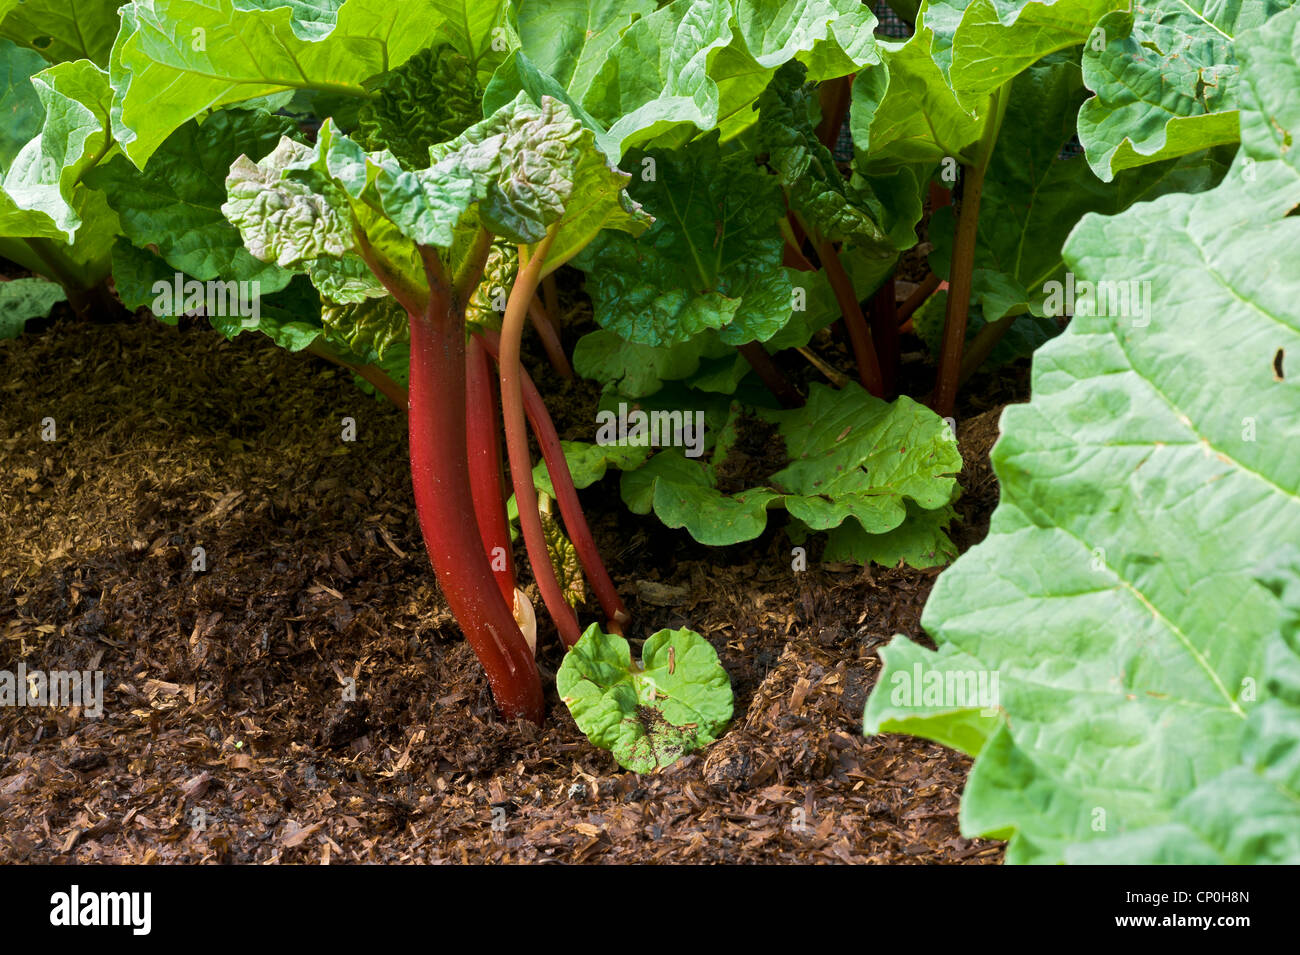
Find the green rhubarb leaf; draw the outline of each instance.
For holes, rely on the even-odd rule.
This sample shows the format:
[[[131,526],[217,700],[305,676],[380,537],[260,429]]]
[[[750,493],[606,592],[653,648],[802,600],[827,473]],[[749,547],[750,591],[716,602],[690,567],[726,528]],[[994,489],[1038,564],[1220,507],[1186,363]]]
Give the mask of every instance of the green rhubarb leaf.
[[[969,750],[977,755],[960,811],[963,833],[1007,838],[1010,862],[1109,861],[1296,861],[1294,726],[1294,632],[1276,597],[1257,580],[1275,559],[1280,535],[1300,521],[1296,384],[1275,368],[1276,357],[1300,352],[1300,279],[1287,263],[1300,237],[1300,153],[1291,147],[1300,124],[1300,8],[1236,37],[1243,147],[1227,177],[1211,192],[1164,196],[1111,217],[1086,215],[1066,243],[1065,260],[1081,281],[1150,283],[1150,316],[1077,314],[1066,331],[1035,355],[1033,399],[1006,409],[993,459],[1002,494],[988,537],[939,578],[922,622],[939,647],[973,657],[972,669],[997,674],[1004,718]],[[936,738],[934,711],[915,722],[887,706],[879,689],[868,703],[865,728],[893,730]],[[889,658],[879,686],[890,687],[897,669]],[[1285,661],[1276,639],[1281,628],[1290,647]],[[916,648],[923,670],[937,659]]]
[[[47,67],[45,62],[37,53],[22,48],[0,38],[0,114],[7,119],[0,127],[0,177],[5,172],[22,149],[40,132],[44,119],[44,107],[30,78]]]
[[[581,731],[599,748],[610,750],[623,768],[642,774],[654,772],[713,742],[731,719],[733,711],[732,687],[713,647],[701,635],[689,630],[660,630],[644,643],[640,662],[632,662],[629,643],[621,636],[605,634],[593,623],[565,656],[557,675],[557,689]]]
[[[41,131],[18,152],[0,180],[0,234],[52,238],[73,242],[83,222],[83,211],[96,220],[94,231],[109,234],[100,251],[106,254],[116,227],[116,217],[80,183],[83,176],[117,149],[108,134],[109,87],[106,74],[88,60],[58,64],[33,75],[30,81],[44,110]],[[28,112],[22,121],[30,127],[31,117]]]
[[[0,340],[18,338],[28,321],[47,316],[55,304],[66,299],[66,294],[59,285],[40,278],[24,278],[0,282]]]
[[[929,5],[932,15],[944,6],[954,13],[960,8],[960,19],[954,23],[949,16],[927,18],[937,33],[930,53],[944,70],[959,102],[968,110],[983,109],[989,95],[1014,79],[1019,73],[1047,55],[1087,42],[1099,20],[1108,13],[1129,7],[1130,0],[970,0],[945,0]]]
[[[258,260],[245,248],[238,229],[227,220],[222,208],[227,199],[225,180],[233,162],[243,155],[263,157],[295,128],[290,120],[255,111],[228,110],[219,112],[200,125],[192,121],[176,131],[150,159],[143,173],[121,155],[87,174],[86,184],[103,191],[121,220],[123,233],[137,246],[154,248],[174,269],[202,280],[217,279],[259,282],[262,293],[275,292],[287,285],[293,274]]]
[[[1060,251],[1075,224],[1088,212],[1117,213],[1138,201],[1150,200],[1169,192],[1202,191],[1215,185],[1227,167],[1205,154],[1177,162],[1160,163],[1122,175],[1109,183],[1100,182],[1079,158],[1061,159],[1061,148],[1074,137],[1074,116],[1085,95],[1077,62],[1066,55],[1053,55],[1024,71],[1009,87],[1009,101],[998,144],[986,173],[981,205],[972,294],[987,322],[1027,311],[1043,316],[1050,283],[1063,283],[1066,269]],[[955,221],[952,206],[934,211],[929,228],[935,248],[929,264],[942,279],[949,277]]]
[[[352,137],[369,153],[387,149],[407,168],[420,169],[429,166],[429,148],[458,136],[481,118],[480,105],[482,94],[472,62],[450,45],[444,44],[418,53],[387,76],[376,91],[378,97],[365,103],[359,113],[359,127]]]
[[[123,0],[0,0],[0,36],[36,51],[52,63],[82,59],[90,60],[102,67],[106,67],[109,53],[118,29],[118,10]]]
[[[260,261],[274,263],[284,269],[300,269],[323,257],[341,257],[353,248],[352,222],[345,205],[313,190],[310,185],[283,175],[292,167],[309,163],[314,155],[313,148],[284,137],[269,154],[256,163],[243,155],[231,165],[226,182],[228,197],[221,210],[227,220],[237,228],[247,249]]]
[[[447,4],[434,0],[300,0],[134,0],[122,8],[122,26],[111,55],[113,134],[133,163],[141,167],[173,131],[205,111],[288,90],[312,90],[368,97],[367,81],[397,67],[443,34]]]
[[[1175,805],[1168,823],[1071,846],[1067,851],[1067,861],[1085,864],[1297,864],[1300,860],[1300,552],[1289,543],[1270,563],[1260,581],[1281,601],[1279,633],[1266,641],[1262,699],[1249,711],[1242,747],[1242,764],[1198,786]]]
[[[758,147],[788,194],[792,209],[813,233],[816,240],[862,246],[892,257],[895,249],[869,211],[859,189],[852,188],[835,164],[834,157],[816,136],[815,127],[820,118],[816,86],[805,83],[806,69],[801,63],[791,62],[780,68],[759,101]]]
[[[657,346],[629,343],[614,332],[602,329],[584,335],[574,347],[572,358],[575,371],[583,377],[611,384],[623,395],[630,398],[638,398],[654,394],[663,387],[664,382],[684,379],[698,372],[703,358],[735,355],[734,348],[723,343],[712,333],[702,334],[686,341]]]
[[[684,342],[708,329],[718,330],[724,343],[738,344],[770,338],[788,321],[792,310],[792,287],[786,270],[781,267],[783,240],[775,225],[784,212],[780,186],[744,152],[722,153],[716,133],[675,151],[629,157],[628,165],[643,171],[629,186],[630,193],[657,221],[639,238],[611,231],[599,237],[576,263],[586,271],[597,322],[635,344],[656,345]]]
[[[896,529],[880,534],[869,533],[856,519],[851,518],[827,532],[827,543],[822,555],[823,561],[838,561],[867,565],[872,563],[888,567],[902,564],[921,569],[945,565],[957,558],[957,549],[946,533],[947,529],[956,518],[956,510],[950,506],[928,510],[909,503],[906,518]]]
[[[637,20],[653,13],[658,5],[655,0],[519,0],[515,5],[515,23],[524,57],[542,73],[550,77],[579,104],[587,95],[607,56],[622,34]]]
[[[456,138],[431,150],[436,167],[426,179],[435,179],[440,167],[452,162],[471,173],[479,194],[478,213],[483,225],[499,237],[515,243],[535,245],[551,230],[557,234],[548,254],[546,272],[552,271],[573,257],[604,229],[636,235],[651,221],[636,203],[630,201],[624,189],[630,177],[609,163],[605,155],[596,148],[593,131],[585,127],[565,104],[546,96],[538,107],[522,92],[516,100]]]
[[[320,312],[325,338],[332,344],[342,347],[352,354],[361,358],[364,364],[380,364],[396,351],[406,349],[405,354],[409,354],[409,328],[407,314],[391,297],[365,299],[361,303],[349,304],[326,303]]]
[[[1115,12],[1103,18],[1083,54],[1083,76],[1088,88],[1096,93],[1079,110],[1079,136],[1094,172],[1106,182],[1124,169],[1179,156],[1238,140],[1237,86],[1239,74],[1234,37],[1293,5],[1294,0],[1257,0],[1209,3],[1204,0],[1140,0],[1131,11]]]
[[[807,67],[810,81],[819,81],[840,77],[881,62],[873,31],[878,21],[868,6],[855,0],[734,0],[734,22],[746,48],[760,66],[772,70],[795,58]]]
[[[518,39],[507,20],[510,4],[505,0],[429,0],[432,10],[444,18],[439,30],[454,48],[470,62],[479,80],[485,81],[500,64],[510,50],[518,45]]]
[[[730,494],[719,489],[745,412],[736,405],[708,460],[687,458],[680,449],[668,448],[654,455],[642,468],[624,474],[620,485],[624,501],[634,513],[654,513],[669,527],[686,529],[697,541],[715,547],[757,538],[767,526],[767,510],[780,506],[813,530],[829,530],[852,518],[866,534],[881,535],[897,530],[907,517],[910,505],[927,511],[944,508],[952,498],[962,461],[945,423],[931,412],[905,397],[891,404],[875,399],[853,383],[838,391],[813,383],[806,407],[790,411],[757,410],[752,413],[775,426],[790,462],[755,486]],[[918,554],[917,547],[894,547],[889,563]],[[950,548],[936,534],[936,550]]]
[[[986,116],[972,116],[961,106],[929,49],[933,38],[923,16],[915,34],[904,43],[881,41],[883,67],[858,74],[853,84],[850,123],[856,153],[855,168],[865,172],[887,172],[908,164],[922,164],[929,167],[949,157],[960,161],[982,137]]]
[[[157,288],[173,284],[177,271],[160,256],[149,250],[136,247],[124,236],[119,236],[111,251],[111,270],[117,295],[126,309],[132,312],[141,308],[154,309],[158,294]],[[170,324],[176,324],[176,317],[157,314],[161,309],[155,311],[155,316]]]

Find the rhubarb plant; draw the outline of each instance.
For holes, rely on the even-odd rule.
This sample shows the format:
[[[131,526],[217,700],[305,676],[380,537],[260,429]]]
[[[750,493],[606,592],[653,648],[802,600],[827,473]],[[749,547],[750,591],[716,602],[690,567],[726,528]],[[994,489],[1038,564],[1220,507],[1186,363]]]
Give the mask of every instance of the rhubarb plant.
[[[867,732],[905,732],[943,742],[976,757],[960,811],[964,833],[1008,839],[1008,862],[1298,862],[1296,556],[1278,553],[1278,532],[1300,521],[1295,383],[1285,363],[1300,347],[1297,279],[1286,258],[1300,239],[1300,164],[1293,144],[1300,119],[1294,92],[1300,85],[1300,10],[1292,9],[1235,39],[1242,146],[1223,180],[1211,191],[1163,196],[1112,216],[1089,213],[1068,238],[1064,258],[1080,282],[1136,283],[1149,291],[1152,312],[1140,320],[1080,308],[1066,331],[1036,354],[1032,401],[1006,409],[993,459],[1003,495],[987,538],[940,577],[922,620],[938,651],[896,636],[864,715]]]
[[[563,103],[546,96],[536,106],[523,95],[455,138],[430,148],[428,167],[407,169],[387,150],[369,153],[327,121],[312,148],[285,137],[264,160],[239,159],[231,168],[225,212],[255,256],[283,267],[333,275],[359,260],[407,314],[410,339],[410,421],[412,478],[422,533],[447,599],[482,662],[504,714],[541,721],[543,704],[537,668],[500,578],[509,549],[498,465],[494,465],[493,395],[485,374],[488,353],[496,360],[510,469],[525,542],[544,602],[566,644],[575,644],[581,635],[573,609],[564,599],[545,539],[529,457],[527,420],[545,449],[560,450],[540,397],[526,383],[519,352],[526,313],[543,277],[570,259],[604,229],[642,231],[650,219],[623,191],[627,178],[595,146],[594,137]],[[620,627],[629,619],[590,540],[562,454],[546,457],[564,520],[611,626]],[[519,261],[499,334],[482,330],[467,338],[465,311],[497,239],[516,245]]]

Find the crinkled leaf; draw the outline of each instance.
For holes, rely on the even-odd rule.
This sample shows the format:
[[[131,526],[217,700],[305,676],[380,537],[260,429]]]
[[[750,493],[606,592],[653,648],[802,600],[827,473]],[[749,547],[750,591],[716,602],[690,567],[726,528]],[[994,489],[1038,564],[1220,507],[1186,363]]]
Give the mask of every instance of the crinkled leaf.
[[[594,745],[611,751],[622,767],[641,774],[653,772],[714,741],[733,716],[731,683],[711,644],[693,630],[660,630],[644,643],[640,662],[633,663],[628,642],[621,636],[605,634],[593,623],[565,656],[556,678],[558,691],[580,728]]]
[[[456,138],[431,150],[436,169],[454,161],[470,172],[479,191],[478,213],[485,227],[498,236],[516,243],[535,244],[554,228],[558,235],[547,257],[547,272],[569,260],[604,228],[635,234],[645,228],[649,218],[623,191],[630,177],[612,165],[596,147],[593,132],[582,125],[565,104],[545,96],[539,106],[533,105],[526,94],[520,93],[516,100]]]
[[[1189,838],[1177,859],[1259,861],[1294,844],[1251,838],[1280,822],[1277,767],[1295,765],[1287,750],[1258,749],[1254,715],[1269,703],[1257,690],[1277,674],[1278,601],[1255,578],[1274,557],[1280,530],[1300,523],[1300,436],[1294,380],[1277,380],[1273,357],[1300,352],[1300,282],[1288,259],[1300,239],[1300,161],[1291,145],[1300,126],[1300,101],[1295,97],[1300,49],[1300,9],[1238,37],[1243,150],[1225,180],[1209,193],[1166,196],[1111,217],[1085,216],[1066,245],[1066,260],[1082,280],[1151,282],[1152,314],[1139,326],[1126,316],[1076,315],[1068,330],[1035,357],[1032,401],[1006,409],[994,460],[1002,497],[988,537],[939,578],[922,623],[939,646],[964,652],[1000,678],[1000,703],[1006,715],[981,745],[962,802],[962,831],[1010,838],[1008,861],[1087,859],[1170,861],[1170,826]],[[938,739],[943,715],[932,712],[916,724],[895,713],[891,728]],[[879,690],[867,705],[867,731],[881,729]],[[888,687],[896,669],[889,660],[879,686]]]
[[[340,257],[352,249],[354,242],[351,221],[344,208],[302,182],[282,175],[290,166],[309,162],[313,156],[313,148],[284,137],[271,152],[257,163],[243,155],[231,165],[226,183],[228,198],[221,208],[222,213],[239,231],[246,248],[258,259],[288,269],[301,269],[319,257]]]
[[[1097,94],[1084,103],[1079,113],[1079,136],[1095,173],[1107,182],[1123,169],[1179,156],[1238,140],[1237,84],[1239,69],[1234,52],[1234,37],[1293,5],[1294,0],[1231,0],[1224,2],[1173,0],[1140,0],[1132,10],[1109,14],[1098,25],[1098,41],[1085,46],[1082,63],[1085,84]]]
[[[815,86],[805,83],[806,69],[801,63],[791,62],[780,68],[759,101],[758,147],[789,196],[791,207],[818,239],[876,249],[883,255],[892,255],[894,248],[855,190],[851,187],[837,167],[830,151],[816,136],[815,127],[821,116]]]
[[[367,151],[376,152],[387,149],[407,168],[420,169],[429,166],[429,148],[458,136],[481,118],[480,104],[482,95],[472,62],[450,45],[443,44],[420,52],[386,76],[376,91],[378,97],[365,103],[358,114],[359,126],[352,138]]]
[[[244,245],[239,230],[228,221],[222,209],[227,200],[225,180],[233,162],[242,155],[261,157],[271,152],[281,138],[295,129],[289,120],[254,111],[230,110],[218,112],[201,125],[191,121],[171,135],[141,172],[121,155],[87,174],[86,184],[103,191],[121,220],[123,233],[139,247],[153,246],[173,268],[200,279],[257,280],[266,294],[287,286],[292,274],[256,259]]]
[[[597,322],[632,343],[654,345],[683,342],[708,329],[718,329],[724,342],[737,344],[770,338],[788,321],[792,308],[790,279],[781,265],[783,240],[775,224],[784,212],[780,187],[742,151],[723,156],[716,133],[673,152],[657,152],[628,158],[631,167],[654,171],[654,179],[634,178],[629,188],[634,197],[657,221],[639,238],[612,231],[599,237],[577,263],[586,271]]]
[[[321,311],[321,321],[326,339],[333,344],[342,346],[368,364],[381,363],[395,351],[409,345],[409,329],[407,314],[391,297],[366,299],[356,304],[325,304]]]

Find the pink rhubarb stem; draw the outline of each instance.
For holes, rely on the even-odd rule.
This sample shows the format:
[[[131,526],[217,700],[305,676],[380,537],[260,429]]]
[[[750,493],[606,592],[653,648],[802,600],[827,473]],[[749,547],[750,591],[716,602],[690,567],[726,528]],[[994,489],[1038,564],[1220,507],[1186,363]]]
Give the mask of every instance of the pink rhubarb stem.
[[[522,376],[521,355],[522,334],[529,306],[536,293],[544,261],[554,236],[553,231],[543,239],[532,256],[525,263],[526,249],[520,248],[520,267],[507,302],[500,338],[499,364],[500,386],[508,456],[521,527],[528,553],[541,596],[566,646],[572,646],[581,636],[576,614],[564,598],[546,545],[533,477],[521,380]]]
[[[482,538],[483,547],[503,598],[512,607],[515,597],[515,568],[505,501],[495,382],[490,359],[480,340],[471,335],[467,344],[467,419],[469,471],[475,513]]]
[[[528,306],[529,318],[538,334],[552,367],[563,379],[570,380],[574,379],[574,373],[565,353],[559,334],[550,316],[536,295]]]
[[[555,493],[565,527],[577,552],[587,578],[611,626],[619,629],[629,621],[630,617],[602,560],[584,513],[556,429],[538,389],[526,372],[521,370],[520,375],[525,411],[533,433],[541,449]],[[499,357],[500,339],[494,332],[485,329],[482,333],[484,348],[495,357]]]

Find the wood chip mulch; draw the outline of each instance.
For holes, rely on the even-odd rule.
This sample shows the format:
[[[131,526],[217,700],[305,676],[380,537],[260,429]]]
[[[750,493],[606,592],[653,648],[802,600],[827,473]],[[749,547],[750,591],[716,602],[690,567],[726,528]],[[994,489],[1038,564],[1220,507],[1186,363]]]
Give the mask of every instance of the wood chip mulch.
[[[1002,846],[960,837],[956,811],[970,761],[941,747],[906,736],[862,737],[860,715],[879,666],[877,650],[897,632],[924,640],[918,616],[938,572],[820,565],[792,573],[789,542],[777,526],[747,545],[710,550],[621,506],[615,476],[582,493],[599,541],[643,639],[661,627],[691,624],[717,647],[736,690],[736,719],[718,744],[654,776],[631,775],[586,742],[553,692],[559,641],[543,629],[540,663],[549,686],[547,726],[506,725],[496,717],[481,671],[446,610],[420,545],[405,467],[404,421],[398,412],[361,394],[342,373],[248,335],[228,343],[210,330],[138,320],[114,327],[61,322],[47,333],[0,343],[0,474],[0,668],[89,669],[105,673],[105,707],[99,719],[74,709],[0,708],[0,862],[231,863],[477,862],[998,863]],[[996,499],[981,471],[980,520]],[[355,418],[357,441],[341,441],[341,418]],[[41,441],[41,421],[57,422],[57,440]],[[206,571],[194,571],[195,547],[203,547]]]

